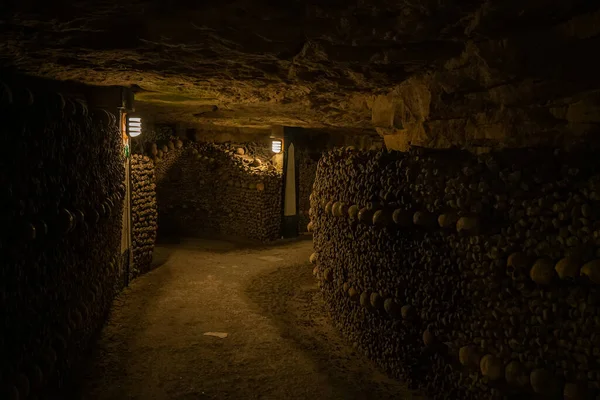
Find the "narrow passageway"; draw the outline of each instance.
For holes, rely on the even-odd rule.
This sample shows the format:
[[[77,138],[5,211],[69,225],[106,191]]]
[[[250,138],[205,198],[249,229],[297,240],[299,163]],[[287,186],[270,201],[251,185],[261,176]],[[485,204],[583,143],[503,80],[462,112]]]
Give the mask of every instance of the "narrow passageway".
[[[312,267],[306,262],[313,248],[311,241],[299,241],[277,246],[248,249],[224,242],[194,240],[157,249],[159,253],[168,256],[165,264],[135,281],[115,301],[110,318],[84,371],[77,397],[88,400],[97,399],[382,399],[414,398],[400,383],[388,379],[368,361],[354,353],[329,324],[312,273]],[[209,332],[228,334],[223,338],[205,334]]]

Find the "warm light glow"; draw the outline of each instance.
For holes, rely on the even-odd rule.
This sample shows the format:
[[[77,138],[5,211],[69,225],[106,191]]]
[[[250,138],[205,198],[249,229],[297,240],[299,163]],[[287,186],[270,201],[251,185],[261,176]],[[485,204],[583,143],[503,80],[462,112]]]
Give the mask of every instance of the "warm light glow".
[[[282,141],[280,140],[273,140],[272,143],[272,149],[273,153],[280,153],[282,150]]]
[[[128,120],[127,131],[129,136],[132,137],[136,137],[142,134],[142,125],[141,118],[139,117],[129,117]]]

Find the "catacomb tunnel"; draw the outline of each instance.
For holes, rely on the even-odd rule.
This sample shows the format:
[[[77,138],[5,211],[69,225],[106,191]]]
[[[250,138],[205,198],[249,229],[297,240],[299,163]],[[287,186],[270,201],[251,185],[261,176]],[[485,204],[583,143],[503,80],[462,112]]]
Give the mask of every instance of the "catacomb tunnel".
[[[582,0],[544,2],[531,0],[317,1],[72,1],[42,2],[9,1],[0,5],[0,399],[459,399],[600,399],[600,57],[600,3]]]

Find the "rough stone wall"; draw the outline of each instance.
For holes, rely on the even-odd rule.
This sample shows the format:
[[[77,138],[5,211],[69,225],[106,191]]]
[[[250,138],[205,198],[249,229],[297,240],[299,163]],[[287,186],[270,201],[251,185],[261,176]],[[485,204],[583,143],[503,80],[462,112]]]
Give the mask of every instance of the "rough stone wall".
[[[104,3],[76,0],[68,14],[60,7],[38,7],[27,1],[14,1],[0,12],[2,53],[0,65],[13,66],[42,76],[107,85],[140,85],[136,98],[159,120],[219,125],[268,127],[274,125],[360,129],[386,128],[405,129],[396,139],[422,145],[516,145],[562,141],[598,133],[600,58],[591,56],[600,44],[600,4],[592,0],[435,0],[287,2],[236,0],[214,3],[171,2],[163,3],[146,0],[123,3],[117,8]],[[396,117],[379,118],[390,103],[399,108]],[[153,27],[136,29],[137,35],[123,38],[123,27]],[[380,102],[379,94],[387,92],[398,100]],[[98,30],[103,34],[102,46],[96,44]],[[41,70],[39,60],[48,60]]]
[[[130,271],[130,280],[148,271],[151,265],[156,236],[158,215],[157,211],[156,196],[156,188],[154,164],[149,157],[141,155],[133,155],[131,159],[132,201],[133,268]]]
[[[593,151],[569,153],[540,149],[506,151],[477,157],[460,152],[449,151],[430,153],[415,150],[411,153],[361,152],[342,150],[327,153],[319,163],[315,188],[310,198],[315,252],[310,258],[335,324],[354,345],[390,373],[426,391],[434,398],[461,399],[519,398],[598,398],[600,385],[600,251],[600,164]]]
[[[567,147],[596,138],[599,132],[600,90],[598,75],[592,72],[598,69],[598,60],[589,60],[590,49],[597,47],[600,36],[600,11],[597,3],[576,0],[552,2],[523,1],[519,2],[482,2],[478,9],[463,20],[466,37],[461,53],[450,58],[434,70],[417,74],[397,85],[386,94],[375,96],[371,107],[373,124],[384,137],[389,149],[405,150],[411,145],[440,148],[456,146],[477,151],[481,148],[507,148],[535,146],[550,146]]]
[[[104,110],[90,110],[84,101],[71,99],[56,93],[29,90],[25,87],[12,87],[0,82],[0,104],[2,164],[0,171],[1,190],[0,257],[0,325],[0,399],[44,398],[52,396],[66,383],[93,335],[101,326],[114,295],[121,283],[120,266],[120,252],[124,188],[123,145],[115,117]]]
[[[251,143],[241,144],[218,144],[175,141],[172,146],[166,145],[157,154],[156,168],[160,234],[197,236],[218,235],[267,241],[279,238],[281,223],[281,206],[282,174],[272,164],[270,158],[270,150]]]

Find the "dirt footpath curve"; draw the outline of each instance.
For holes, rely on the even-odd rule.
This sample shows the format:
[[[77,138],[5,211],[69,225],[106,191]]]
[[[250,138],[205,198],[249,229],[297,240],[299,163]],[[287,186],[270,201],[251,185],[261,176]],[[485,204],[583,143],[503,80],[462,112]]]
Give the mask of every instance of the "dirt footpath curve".
[[[313,248],[310,241],[301,241],[270,247],[244,249],[225,242],[194,240],[157,249],[163,255],[169,255],[164,265],[134,281],[115,301],[109,322],[103,331],[87,367],[82,372],[81,384],[74,397],[88,400],[153,399],[280,399],[284,400],[357,399],[415,399],[400,383],[388,379],[376,370],[372,363],[354,353],[329,324],[308,260]],[[226,333],[228,337],[206,336],[207,332]]]

